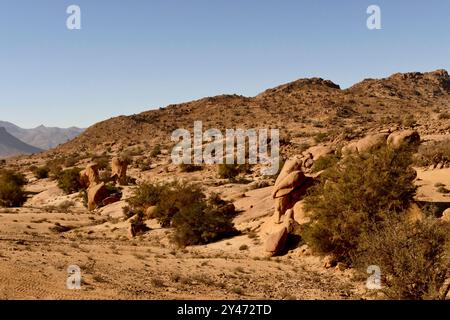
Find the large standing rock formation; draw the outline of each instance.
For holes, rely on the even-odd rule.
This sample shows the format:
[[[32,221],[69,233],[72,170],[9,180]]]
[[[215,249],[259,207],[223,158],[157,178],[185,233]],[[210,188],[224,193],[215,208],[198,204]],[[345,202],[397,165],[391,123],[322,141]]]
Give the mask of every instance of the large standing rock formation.
[[[291,232],[295,222],[293,218],[293,210],[289,209],[286,213],[284,223],[280,226],[278,226],[277,230],[270,234],[266,240],[265,247],[265,251],[271,256],[277,255],[281,253],[285,248],[286,242],[290,232]]]
[[[80,173],[80,180],[82,187],[86,188],[90,188],[89,187],[100,183],[99,173],[98,172],[98,165],[94,163],[92,163],[87,165],[86,169],[82,170]]]
[[[110,195],[109,191],[108,191],[103,182],[98,184],[90,186],[88,190],[87,189],[88,197],[88,210],[90,211],[94,210],[103,204],[103,200],[107,199]]]
[[[307,189],[312,186],[314,179],[306,176],[302,171],[298,170],[302,163],[298,158],[294,158],[287,161],[284,166],[277,179],[274,186],[274,190],[272,196],[275,200],[275,211],[274,215],[276,223],[281,223],[281,216],[283,216],[287,210],[293,208],[296,202],[300,201],[302,196],[306,193]]]
[[[87,189],[87,200],[88,210],[90,211],[94,210],[100,206],[110,204],[115,202],[120,201],[121,195],[119,194],[111,195],[111,194],[106,187],[104,182],[101,182],[99,175],[98,168],[98,164],[92,163],[87,165],[86,169],[80,172],[80,179],[82,187]]]
[[[112,160],[112,164],[111,169],[112,167],[112,172],[111,179],[116,182],[119,182],[119,184],[126,184],[126,180],[127,168],[129,164],[127,160],[122,159],[118,157],[114,157]]]

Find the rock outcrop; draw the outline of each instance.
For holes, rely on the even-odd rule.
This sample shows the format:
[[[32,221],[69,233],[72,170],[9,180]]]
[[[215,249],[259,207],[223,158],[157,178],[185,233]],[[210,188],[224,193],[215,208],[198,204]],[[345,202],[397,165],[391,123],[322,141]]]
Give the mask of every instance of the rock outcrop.
[[[80,172],[80,180],[81,184],[84,188],[88,188],[95,185],[100,183],[99,173],[98,170],[98,165],[94,163],[92,163],[87,165],[86,169],[85,169]]]
[[[412,147],[417,146],[420,142],[420,136],[418,132],[414,130],[404,130],[402,131],[398,131],[391,133],[387,139],[387,145],[393,149],[399,149],[403,147],[410,146]]]
[[[350,154],[370,152],[386,144],[386,141],[389,135],[386,133],[380,133],[376,134],[369,135],[359,140],[350,143],[342,148],[342,152],[343,156],[350,155]]]
[[[88,199],[88,211],[92,211],[96,209],[100,206],[103,205],[103,200],[107,199],[110,195],[110,194],[106,187],[104,183],[102,181],[102,183],[91,185],[87,191]]]
[[[112,164],[111,169],[112,169],[111,180],[115,182],[117,182],[122,185],[126,184],[127,170],[129,164],[127,160],[122,159],[118,157],[114,157],[112,160]]]
[[[307,177],[302,171],[298,170],[302,166],[302,161],[296,157],[286,162],[277,179],[274,186],[274,190],[272,196],[275,200],[275,211],[274,216],[276,222],[281,223],[281,218],[287,210],[293,208],[296,202],[300,201],[302,197],[306,193],[307,189],[313,185],[314,181],[313,177]]]
[[[342,148],[342,155],[347,156],[352,154],[372,152],[383,146],[387,146],[395,150],[408,146],[411,147],[417,147],[420,142],[420,136],[418,132],[414,130],[401,130],[390,133],[381,133],[371,134],[359,140],[351,142]]]

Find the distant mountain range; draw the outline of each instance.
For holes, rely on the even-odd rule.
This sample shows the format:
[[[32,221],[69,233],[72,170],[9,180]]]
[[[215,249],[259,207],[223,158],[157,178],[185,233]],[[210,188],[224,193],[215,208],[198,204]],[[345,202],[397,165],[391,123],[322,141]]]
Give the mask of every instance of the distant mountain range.
[[[13,136],[9,133],[7,131],[4,127],[0,127],[0,158],[15,156],[23,154],[31,154],[41,152],[42,150],[38,148],[29,145],[20,140]]]
[[[6,157],[24,154],[36,153],[45,150],[51,149],[59,145],[71,140],[83,132],[84,129],[73,127],[65,129],[63,128],[41,126],[31,129],[24,129],[12,123],[4,121],[0,121],[0,157]]]

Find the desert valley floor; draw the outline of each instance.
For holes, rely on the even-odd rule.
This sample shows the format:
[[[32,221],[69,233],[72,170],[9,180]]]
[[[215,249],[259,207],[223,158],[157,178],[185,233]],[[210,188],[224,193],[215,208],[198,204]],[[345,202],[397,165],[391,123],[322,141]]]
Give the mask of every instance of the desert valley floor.
[[[358,279],[350,269],[324,268],[323,258],[311,255],[308,249],[301,247],[291,250],[284,256],[267,258],[264,253],[264,246],[258,234],[259,227],[274,213],[270,187],[249,191],[246,185],[230,184],[209,188],[232,200],[241,213],[234,222],[243,235],[204,246],[192,246],[185,249],[177,249],[168,239],[169,230],[160,228],[154,219],[146,222],[153,229],[145,235],[130,239],[128,235],[128,222],[121,220],[123,201],[109,205],[91,214],[77,202],[75,207],[65,212],[53,212],[51,206],[67,200],[76,200],[76,196],[66,196],[57,187],[55,182],[45,179],[31,183],[27,189],[36,193],[21,209],[1,209],[0,217],[0,299],[359,299],[367,297],[364,286],[365,279]],[[436,193],[432,186],[450,172],[449,168],[437,170],[419,170],[417,182],[419,186],[418,197],[430,201],[449,202],[450,198]],[[82,273],[82,285],[80,290],[68,290],[66,285],[68,265],[79,265]],[[71,228],[66,232],[61,232],[63,227]],[[131,187],[126,187],[125,196]]]

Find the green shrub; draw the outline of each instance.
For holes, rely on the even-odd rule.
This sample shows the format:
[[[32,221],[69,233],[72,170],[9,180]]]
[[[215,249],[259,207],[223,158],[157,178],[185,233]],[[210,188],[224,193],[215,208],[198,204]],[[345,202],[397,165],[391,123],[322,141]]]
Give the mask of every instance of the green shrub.
[[[437,164],[441,162],[450,162],[450,139],[436,142],[420,146],[418,151],[418,155],[415,156],[415,165],[422,166],[428,166],[433,164]]]
[[[450,229],[448,224],[443,224],[431,219],[415,223],[409,222],[396,216],[391,216],[384,223],[380,223],[371,233],[366,233],[360,238],[359,251],[354,258],[356,266],[362,273],[366,272],[368,266],[373,265],[380,267],[382,279],[383,292],[389,299],[415,299],[445,299],[446,290],[442,290],[450,268],[450,263],[448,247]]]
[[[247,164],[219,164],[218,167],[218,174],[219,178],[224,179],[228,179],[231,181],[235,181],[236,177],[240,174],[249,172],[249,165]]]
[[[319,172],[326,169],[330,168],[334,166],[338,163],[339,159],[336,155],[332,154],[328,155],[325,155],[316,160],[312,168],[312,172]]]
[[[46,162],[45,167],[47,167],[49,170],[49,177],[55,180],[58,179],[59,175],[61,174],[62,170],[63,159],[58,158],[56,159],[50,160]]]
[[[218,195],[214,194],[207,198],[200,187],[194,184],[185,183],[178,181],[164,183],[148,183],[142,184],[133,191],[133,196],[127,200],[129,207],[124,210],[125,216],[130,216],[134,213],[142,215],[149,206],[156,206],[155,216],[163,228],[171,226],[175,228],[174,241],[183,246],[197,244],[208,243],[227,236],[236,231],[231,220],[237,214],[233,205],[221,199]]]
[[[17,207],[23,205],[26,199],[26,194],[23,187],[27,182],[25,178],[22,174],[14,172],[10,170],[0,170],[0,206],[5,207]]]
[[[161,155],[161,147],[158,143],[158,145],[155,145],[151,152],[150,156],[153,157],[155,157],[159,155],[160,153]]]
[[[50,169],[50,168],[46,166],[41,166],[43,167],[37,167],[31,168],[31,170],[37,179],[45,179],[49,177]]]
[[[188,184],[177,181],[176,181],[164,186],[160,195],[159,201],[157,204],[157,209],[155,214],[160,224],[164,227],[170,227],[172,219],[177,213],[183,209],[203,202],[205,198],[200,186],[193,184]]]
[[[404,117],[402,121],[402,125],[405,127],[413,127],[416,123],[416,121],[413,115],[409,114],[408,115]]]
[[[81,169],[79,168],[74,168],[70,169],[67,169],[63,171],[59,174],[57,179],[58,181],[58,187],[63,190],[66,194],[71,194],[77,192],[79,192],[82,188],[82,186],[80,180],[80,173]]]
[[[185,164],[183,163],[179,165],[179,167],[181,172],[186,172],[188,173],[197,171],[201,171],[203,169],[202,166],[198,165],[190,164]]]
[[[136,212],[140,211],[144,212],[148,207],[157,205],[159,203],[161,195],[163,191],[168,185],[161,183],[143,183],[133,190],[133,194],[130,198],[126,200],[128,203],[131,211],[136,211]]]
[[[135,216],[131,221],[131,232],[133,236],[139,235],[144,233],[150,230],[150,228],[146,225],[144,221],[144,217],[143,213],[140,212],[135,215]]]
[[[305,209],[311,217],[312,221],[303,234],[303,238],[315,251],[325,254],[333,254],[338,260],[351,263],[351,258],[358,246],[359,238],[361,234],[370,232],[378,222],[383,221],[386,213],[402,213],[410,205],[416,190],[413,182],[416,175],[414,170],[410,167],[412,163],[412,155],[409,151],[403,150],[394,151],[387,148],[383,148],[372,154],[368,154],[348,156],[336,166],[327,170],[322,174],[321,182],[311,188],[305,199]]]
[[[314,136],[314,140],[317,144],[318,143],[324,142],[329,140],[329,135],[326,133],[320,132],[322,133],[318,133]]]
[[[79,161],[79,157],[75,155],[71,154],[73,155],[68,156],[64,159],[63,163],[66,168],[75,166],[78,162]]]
[[[206,244],[235,235],[237,231],[234,226],[232,220],[236,214],[234,205],[230,204],[217,204],[216,200],[200,201],[192,205],[184,207],[174,215],[172,224],[175,229],[174,238],[175,242],[181,246]]]
[[[439,120],[445,120],[450,119],[450,113],[446,112],[442,112],[444,113],[440,113],[438,117]]]
[[[98,156],[92,157],[92,162],[96,163],[99,171],[104,170],[108,171],[111,170],[110,161],[111,161],[109,156],[103,155]]]

